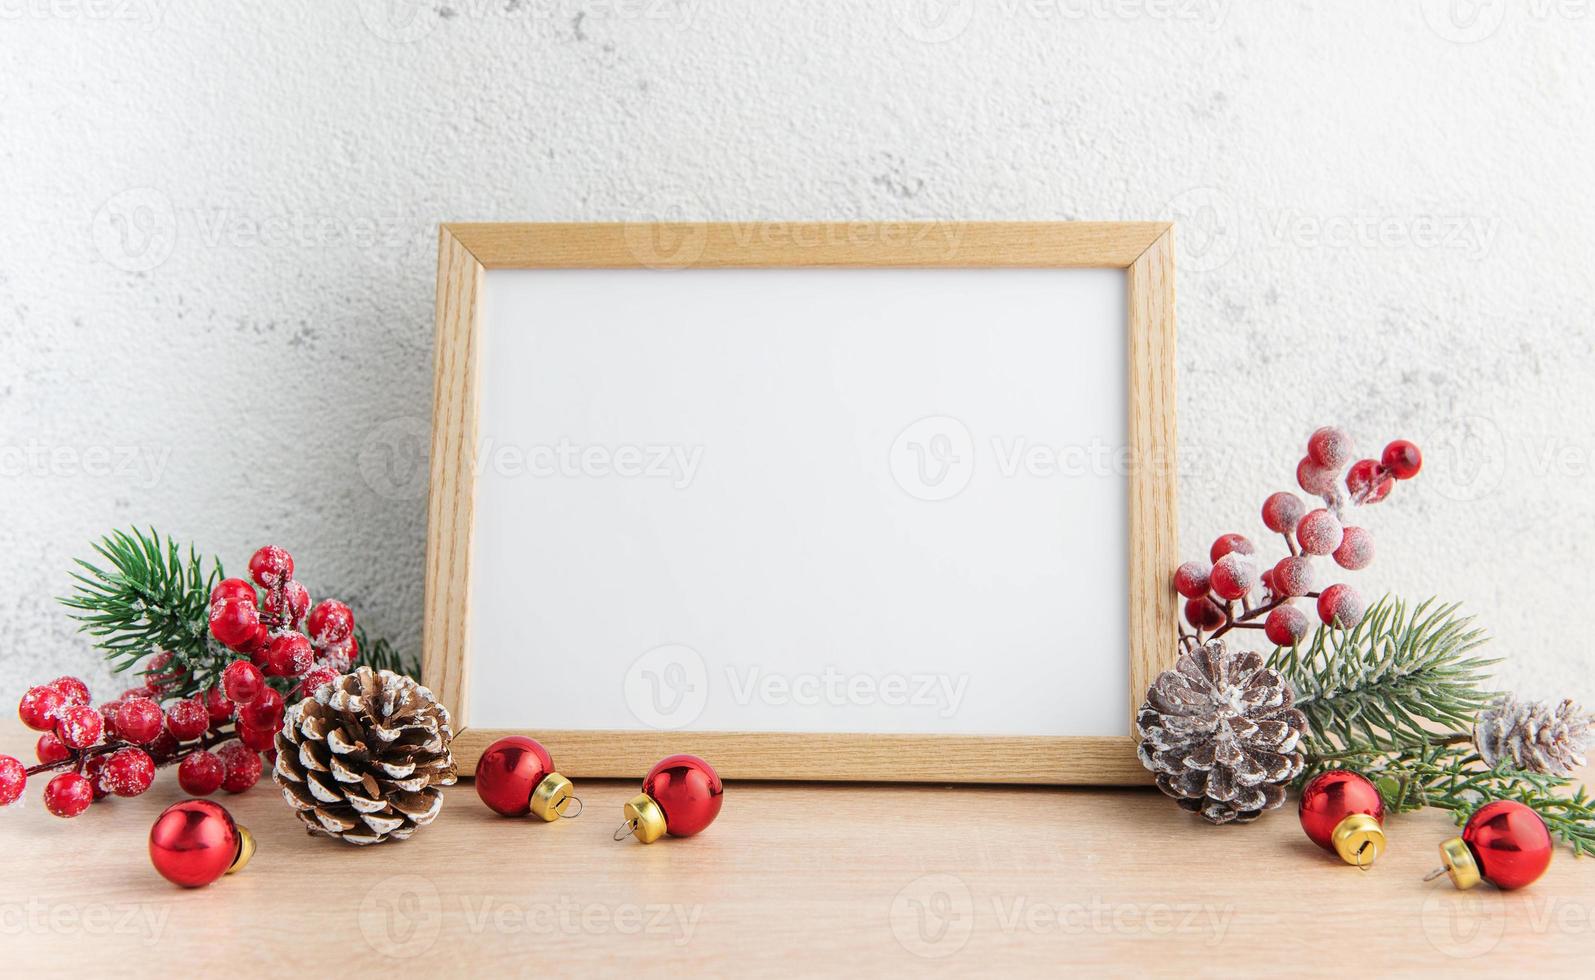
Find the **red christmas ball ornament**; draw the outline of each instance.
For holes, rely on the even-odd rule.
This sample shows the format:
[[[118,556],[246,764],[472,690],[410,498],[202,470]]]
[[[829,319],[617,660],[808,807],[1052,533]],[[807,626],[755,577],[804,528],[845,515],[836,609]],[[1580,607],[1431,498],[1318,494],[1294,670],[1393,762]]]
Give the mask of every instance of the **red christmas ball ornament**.
[[[1318,846],[1337,855],[1348,864],[1366,868],[1376,861],[1386,850],[1386,839],[1383,829],[1385,811],[1382,796],[1372,782],[1360,774],[1344,770],[1330,770],[1313,778],[1302,790],[1299,808],[1299,819],[1306,834]]]
[[[687,754],[677,754],[663,759],[651,769],[644,781],[642,793],[625,804],[623,810],[626,822],[614,835],[618,841],[630,833],[643,843],[651,843],[666,833],[678,837],[691,836],[700,832],[713,822],[722,808],[724,791],[722,781],[709,763],[699,757]]]
[[[1536,881],[1549,866],[1554,847],[1548,828],[1537,812],[1522,803],[1509,800],[1496,800],[1481,807],[1468,819],[1461,836],[1448,839],[1440,844],[1443,867],[1430,874],[1426,880],[1447,874],[1458,889],[1469,889],[1484,879],[1505,891],[1522,888]]]
[[[504,816],[519,817],[529,813],[546,822],[565,816],[574,817],[580,813],[581,801],[574,796],[572,783],[556,771],[550,754],[538,741],[524,736],[509,736],[492,743],[476,764],[474,783],[478,795],[489,808]],[[576,813],[564,812],[573,799],[577,805]]]
[[[156,819],[149,836],[149,851],[152,863],[159,873],[173,883],[188,888],[202,887],[227,874],[235,873],[246,865],[255,851],[254,839],[247,829],[237,825],[224,807],[208,800],[186,800],[170,806]]]

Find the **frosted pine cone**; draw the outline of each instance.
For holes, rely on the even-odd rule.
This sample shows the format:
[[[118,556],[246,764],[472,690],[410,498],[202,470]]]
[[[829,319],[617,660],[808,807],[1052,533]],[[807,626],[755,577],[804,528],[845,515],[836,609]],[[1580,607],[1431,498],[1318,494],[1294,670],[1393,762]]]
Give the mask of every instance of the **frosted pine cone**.
[[[1520,770],[1568,776],[1586,764],[1585,752],[1592,736],[1593,718],[1572,701],[1565,699],[1553,707],[1549,702],[1524,702],[1506,694],[1477,718],[1474,737],[1481,758],[1492,767],[1502,760]]]
[[[321,687],[316,694],[287,709],[282,731],[276,736],[277,762],[272,776],[310,833],[336,837],[356,845],[406,838],[435,818],[442,805],[441,787],[456,783],[456,770],[449,748],[452,737],[449,714],[428,689],[403,675],[361,667]]]
[[[1142,763],[1155,774],[1158,787],[1185,809],[1198,813],[1211,823],[1246,822],[1284,802],[1287,784],[1302,772],[1304,756],[1297,746],[1309,723],[1302,712],[1292,707],[1294,695],[1288,683],[1255,652],[1229,652],[1222,641],[1213,641],[1182,654],[1173,670],[1162,673],[1148,691],[1136,722],[1141,741],[1138,751]]]

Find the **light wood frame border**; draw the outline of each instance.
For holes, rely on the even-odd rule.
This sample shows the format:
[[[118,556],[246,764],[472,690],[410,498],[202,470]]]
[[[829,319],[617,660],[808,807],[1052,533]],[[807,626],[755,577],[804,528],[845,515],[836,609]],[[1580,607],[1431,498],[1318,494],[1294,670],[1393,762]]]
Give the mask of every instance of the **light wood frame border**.
[[[446,224],[440,227],[435,373],[428,515],[423,679],[453,715],[457,733],[452,748],[463,773],[470,773],[487,745],[512,731],[470,728],[467,699],[469,660],[468,612],[478,401],[478,343],[484,274],[488,269],[854,267],[1103,267],[1127,269],[1130,470],[1128,620],[1131,718],[1155,674],[1171,665],[1177,649],[1175,596],[1167,581],[1176,559],[1174,226],[1155,222],[967,223],[765,223]],[[1136,759],[1134,735],[1087,737],[657,731],[558,731],[523,730],[546,744],[569,776],[640,778],[661,756],[686,751],[709,758],[725,778],[1069,784],[1144,784],[1150,777]]]

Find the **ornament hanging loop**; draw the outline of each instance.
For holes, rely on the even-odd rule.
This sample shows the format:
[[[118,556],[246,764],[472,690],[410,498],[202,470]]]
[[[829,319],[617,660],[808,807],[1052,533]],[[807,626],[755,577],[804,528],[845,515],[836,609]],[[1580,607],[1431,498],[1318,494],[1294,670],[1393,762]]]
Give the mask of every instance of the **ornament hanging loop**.
[[[1432,881],[1447,874],[1449,870],[1443,866],[1432,871],[1422,879],[1426,882]]]
[[[572,796],[568,798],[568,802],[574,802],[575,806],[574,812],[566,812],[569,806],[561,807],[559,812],[559,816],[564,819],[572,819],[580,815],[583,809],[583,801],[578,797]]]
[[[622,841],[633,833],[637,826],[637,820],[633,819],[628,819],[625,824],[616,830],[613,835],[613,840],[617,842]]]

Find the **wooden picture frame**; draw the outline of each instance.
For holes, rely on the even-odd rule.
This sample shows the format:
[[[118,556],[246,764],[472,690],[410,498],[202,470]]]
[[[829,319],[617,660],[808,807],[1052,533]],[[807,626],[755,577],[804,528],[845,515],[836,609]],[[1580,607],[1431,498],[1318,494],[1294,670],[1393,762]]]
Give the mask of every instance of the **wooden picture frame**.
[[[1176,562],[1174,250],[1170,223],[1134,222],[833,224],[768,222],[759,224],[445,224],[440,229],[436,312],[437,332],[428,514],[423,679],[455,719],[454,753],[463,773],[470,773],[486,745],[508,733],[530,734],[548,746],[567,776],[640,778],[661,756],[688,751],[710,759],[725,778],[1074,784],[1145,784],[1150,778],[1136,758],[1134,736],[999,736],[756,732],[499,730],[472,727],[467,683],[472,662],[469,611],[477,441],[479,352],[485,274],[500,269],[795,268],[1107,268],[1125,270],[1127,286],[1128,440],[1134,467],[1128,478],[1128,562],[1129,716],[1132,720],[1152,678],[1171,665],[1177,654],[1176,603],[1168,578]]]

